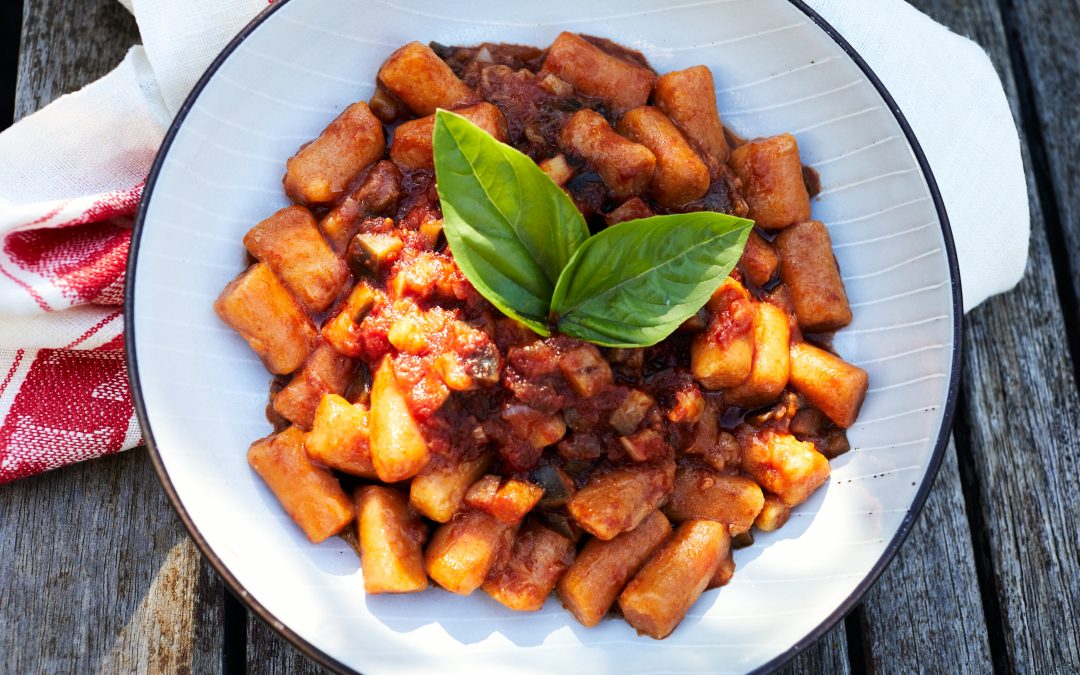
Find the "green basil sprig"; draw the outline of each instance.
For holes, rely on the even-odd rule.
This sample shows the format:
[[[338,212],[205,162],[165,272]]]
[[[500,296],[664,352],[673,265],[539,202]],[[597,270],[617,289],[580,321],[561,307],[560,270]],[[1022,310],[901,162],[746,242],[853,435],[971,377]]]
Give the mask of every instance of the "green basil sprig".
[[[459,115],[440,109],[436,114],[433,143],[437,185],[444,218],[444,233],[459,268],[479,292],[501,311],[546,337],[551,325],[561,333],[608,347],[641,347],[657,344],[702,308],[738,261],[754,222],[710,211],[660,216],[619,223],[590,238],[585,221],[569,197],[527,156],[500,142]]]

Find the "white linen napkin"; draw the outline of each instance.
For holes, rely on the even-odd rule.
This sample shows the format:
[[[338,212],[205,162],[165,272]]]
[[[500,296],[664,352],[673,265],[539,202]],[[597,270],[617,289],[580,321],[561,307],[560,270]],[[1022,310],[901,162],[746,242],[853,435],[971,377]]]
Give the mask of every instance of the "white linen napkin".
[[[120,306],[130,222],[151,164],[168,125],[199,77],[232,36],[269,3],[265,0],[120,0],[136,16],[144,45],[132,48],[115,71],[75,93],[63,97],[0,134],[0,425],[0,483],[80,459],[133,446],[140,438],[123,372]],[[806,0],[860,52],[894,96],[920,140],[939,184],[954,230],[967,312],[990,296],[1011,289],[1024,273],[1030,227],[1028,198],[1018,136],[1002,85],[987,55],[975,43],[954,34],[900,0]],[[59,388],[84,394],[79,405],[57,406],[53,400]]]

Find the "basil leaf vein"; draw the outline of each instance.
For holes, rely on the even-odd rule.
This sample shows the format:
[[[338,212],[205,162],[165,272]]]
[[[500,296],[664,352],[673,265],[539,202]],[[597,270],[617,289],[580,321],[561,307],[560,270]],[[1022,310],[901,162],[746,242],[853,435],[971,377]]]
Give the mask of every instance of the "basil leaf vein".
[[[551,309],[560,332],[604,346],[615,347],[651,346],[664,339],[705,304],[737,262],[753,225],[751,221],[709,211],[654,217],[621,223],[597,234],[580,247],[560,277],[551,302]]]

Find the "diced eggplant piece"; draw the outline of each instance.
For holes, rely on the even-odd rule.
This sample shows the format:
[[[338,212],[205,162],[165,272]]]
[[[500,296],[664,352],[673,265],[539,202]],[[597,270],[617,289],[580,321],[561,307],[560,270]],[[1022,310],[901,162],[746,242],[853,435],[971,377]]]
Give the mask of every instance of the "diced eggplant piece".
[[[597,394],[613,382],[613,376],[610,365],[604,358],[598,348],[588,343],[582,343],[576,347],[562,354],[559,358],[559,367],[564,377],[577,394],[584,398],[589,398]]]
[[[737,550],[747,548],[754,544],[754,537],[751,529],[749,530],[733,536],[731,540],[731,546],[733,550]]]
[[[777,230],[808,220],[811,212],[809,195],[804,181],[802,164],[796,139],[790,134],[782,134],[774,137],[751,141],[736,148],[731,154],[730,165],[742,183],[742,194],[749,207],[749,216],[758,226],[768,230]]]
[[[671,422],[692,424],[698,422],[705,410],[705,399],[700,389],[696,385],[689,388],[677,391],[674,396],[675,404],[667,413],[667,417]]]
[[[852,322],[852,313],[844,284],[833,251],[830,236],[825,225],[817,221],[807,221],[786,228],[774,241],[780,256],[780,277],[790,290],[791,299],[800,328],[805,332],[827,332],[839,330]]]
[[[428,446],[408,406],[404,393],[399,385],[391,358],[387,356],[381,362],[375,374],[371,393],[370,424],[370,441],[373,464],[380,479],[387,483],[400,481],[415,476],[428,464],[430,457]]]
[[[403,123],[396,128],[389,153],[392,161],[404,169],[413,170],[434,169],[433,149],[434,115],[429,116]],[[454,113],[462,116],[501,142],[508,142],[509,136],[506,118],[498,108],[491,103],[483,102],[471,106],[454,110]]]
[[[517,525],[539,502],[543,495],[543,488],[534,484],[514,479],[504,481],[495,475],[487,475],[472,485],[465,496],[465,503],[468,507],[484,511],[494,516],[501,522],[511,525]]]
[[[586,485],[574,495],[568,505],[568,511],[581,527],[600,539],[609,540],[621,533],[636,528],[644,518],[661,505],[671,492],[673,483],[673,473],[668,466],[641,465],[633,467],[620,468],[592,477]]]
[[[539,75],[553,74],[572,85],[576,91],[603,100],[616,116],[646,103],[656,81],[655,73],[639,65],[609,54],[574,33],[564,32],[558,36],[549,49]]]
[[[343,199],[323,217],[320,227],[331,246],[338,254],[344,254],[350,241],[357,232],[362,218],[393,213],[401,194],[401,185],[402,175],[393,163],[387,160],[381,160],[374,165],[358,188]]]
[[[450,521],[462,508],[467,491],[472,484],[481,478],[493,462],[491,453],[486,452],[475,458],[458,461],[452,461],[443,457],[433,458],[426,468],[414,477],[410,485],[410,501],[419,512],[436,522],[445,523]]]
[[[869,382],[867,372],[828,352],[807,343],[797,343],[792,345],[790,350],[791,366],[790,380],[791,386],[825,414],[839,427],[847,428],[855,423],[867,392]]]
[[[404,245],[401,239],[393,234],[370,232],[361,232],[354,236],[348,248],[348,257],[369,274],[377,278],[396,260]]]
[[[348,268],[324,240],[310,211],[301,206],[292,206],[278,211],[249,230],[243,238],[244,245],[253,257],[268,265],[288,289],[312,312],[320,312],[326,309],[339,294],[348,276]]]
[[[714,180],[720,175],[721,167],[728,162],[730,150],[717,107],[713,75],[706,66],[698,65],[693,67],[664,74],[657,81],[653,96],[656,106],[670,118],[700,155],[709,168],[710,175]]]
[[[457,594],[468,595],[480,587],[503,550],[511,546],[515,531],[513,527],[502,523],[486,512],[475,510],[467,510],[436,530],[425,553],[425,570],[434,581],[447,590]]]
[[[432,345],[431,340],[444,329],[448,321],[452,320],[451,315],[438,308],[426,311],[410,305],[407,311],[391,325],[387,333],[388,340],[392,346],[400,352],[417,355],[428,352]]]
[[[437,247],[444,230],[444,220],[440,218],[436,219],[426,220],[420,224],[419,231],[424,237],[428,249],[435,250]]]
[[[731,405],[752,408],[770,403],[780,395],[787,385],[790,371],[790,327],[787,315],[780,309],[770,303],[758,303],[754,336],[754,353],[750,375],[743,383],[725,392],[725,401]]]
[[[658,461],[668,458],[673,458],[674,453],[672,448],[665,441],[663,435],[651,428],[646,428],[632,435],[619,437],[620,444],[630,459],[635,462],[649,462]]]
[[[489,573],[482,587],[492,598],[509,608],[518,611],[539,611],[554,588],[557,581],[574,560],[575,546],[571,540],[537,523],[528,523],[520,530],[514,540],[510,554],[495,565]]]
[[[706,331],[695,336],[691,346],[691,369],[695,380],[704,388],[714,390],[736,386],[745,381],[751,372],[754,349],[754,327],[756,311],[747,291],[739,282],[729,277],[709,301],[708,308],[713,317]]]
[[[287,195],[295,202],[306,205],[328,204],[344,196],[351,182],[359,176],[363,170],[380,159],[385,151],[385,137],[381,123],[371,112],[366,103],[361,101],[346,108],[315,140],[301,148],[286,164],[284,187]]]
[[[644,391],[633,389],[627,393],[626,398],[612,413],[609,419],[611,426],[620,434],[626,436],[635,432],[640,424],[645,418],[648,412],[655,404],[655,400]]]
[[[517,437],[528,442],[534,448],[544,448],[557,442],[565,436],[567,427],[561,416],[544,414],[526,405],[517,403],[510,403],[502,410],[501,417]]]
[[[360,334],[360,323],[375,304],[382,299],[381,294],[365,281],[361,281],[354,287],[339,313],[325,323],[322,330],[323,338],[339,353],[352,357],[359,357],[363,355],[363,347]]]
[[[618,134],[602,115],[590,109],[583,109],[573,114],[566,123],[560,133],[560,146],[567,153],[587,161],[601,178],[615,199],[624,200],[644,193],[652,178],[656,165],[656,157],[649,149]]]
[[[382,65],[378,74],[378,81],[398,99],[403,102],[418,116],[432,115],[438,108],[452,109],[476,103],[479,99],[478,95],[456,76],[448,65],[429,47],[419,42],[411,42],[396,50]]]
[[[557,593],[562,603],[575,617],[579,622],[588,627],[598,624],[611,607],[627,583],[640,569],[645,562],[671,533],[672,529],[667,519],[658,511],[654,511],[633,530],[625,532],[610,540],[591,539],[586,545],[557,584]]]
[[[694,430],[690,443],[684,451],[686,455],[698,455],[711,467],[716,470],[722,472],[739,467],[741,460],[741,449],[737,439],[730,432],[719,430],[719,415],[713,403],[707,402],[706,409]]]
[[[758,529],[767,532],[778,530],[788,521],[791,515],[791,510],[778,496],[771,494],[765,494],[764,503],[761,511],[755,519],[754,524]]]
[[[562,468],[548,464],[544,464],[531,471],[530,480],[543,489],[543,495],[537,507],[541,509],[551,509],[563,507],[573,496],[576,490],[573,480]]]
[[[828,460],[815,449],[813,444],[800,441],[793,436],[768,429],[756,430],[749,427],[740,427],[739,440],[743,450],[742,469],[764,489],[780,498],[786,506],[793,507],[805,501],[815,491],[828,480],[830,469]]]
[[[377,478],[371,457],[369,419],[367,407],[361,404],[353,404],[335,393],[323,396],[317,408],[312,429],[305,442],[305,448],[309,458],[318,463],[339,471],[366,478]]]
[[[604,216],[606,225],[611,226],[624,222],[652,217],[655,214],[645,201],[638,197],[632,197],[624,202],[618,207]]]
[[[618,122],[617,131],[631,140],[647,147],[656,158],[656,166],[649,188],[650,195],[657,203],[668,208],[678,208],[705,195],[710,185],[710,177],[708,168],[670,119],[656,108],[649,106],[641,106],[626,113]]]
[[[569,163],[565,155],[559,154],[554,157],[548,158],[540,162],[539,166],[556,184],[560,186],[564,185],[574,176],[575,170]]]
[[[762,509],[764,498],[761,488],[752,479],[739,475],[718,474],[707,469],[681,468],[676,472],[674,491],[663,511],[674,523],[697,519],[707,519],[722,523],[727,529],[729,534],[734,535],[749,529]]]
[[[760,287],[766,286],[776,275],[779,264],[779,258],[772,245],[768,243],[765,239],[755,232],[751,232],[748,239],[738,265],[744,276],[751,284]]]
[[[275,495],[286,512],[313,543],[318,543],[338,533],[352,521],[354,516],[353,505],[332,473],[327,469],[312,464],[304,450],[305,432],[295,427],[290,427],[276,435],[254,442],[248,452],[248,462]]]
[[[288,374],[300,367],[318,344],[318,333],[305,311],[265,263],[258,263],[249,268],[226,286],[215,303],[214,308],[219,317],[241,335],[261,359],[272,374]]]
[[[655,639],[662,639],[668,636],[681,621],[712,579],[724,557],[730,541],[729,535],[723,525],[710,520],[691,520],[680,525],[671,536],[653,555],[618,597],[619,606],[627,622],[639,632]]]
[[[374,93],[368,103],[374,115],[387,125],[397,122],[408,116],[411,112],[406,105],[377,80]]]
[[[273,405],[276,412],[296,425],[306,430],[311,428],[317,409],[324,394],[344,394],[353,379],[356,368],[356,362],[349,358],[340,354],[330,345],[324,341],[308,358],[286,386],[274,396]]]
[[[355,496],[365,593],[371,594],[420,592],[427,588],[428,582],[423,560],[423,544],[427,537],[427,528],[419,517],[411,508],[404,494],[392,488],[372,485],[358,489]]]

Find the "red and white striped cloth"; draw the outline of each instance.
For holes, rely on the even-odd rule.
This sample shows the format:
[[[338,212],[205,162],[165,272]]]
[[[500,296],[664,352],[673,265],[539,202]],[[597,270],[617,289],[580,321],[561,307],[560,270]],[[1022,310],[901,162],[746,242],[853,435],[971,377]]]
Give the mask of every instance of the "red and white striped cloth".
[[[129,390],[124,360],[121,304],[132,220],[151,164],[169,122],[200,75],[224,45],[269,0],[119,0],[135,14],[145,46],[133,48],[114,72],[74,94],[65,96],[0,135],[0,483],[135,446],[142,439]],[[1015,285],[1024,270],[1029,229],[1028,203],[1018,138],[1001,84],[986,54],[970,41],[955,36],[899,0],[810,0],[810,4],[845,35],[884,81],[908,117],[936,173],[953,224],[964,283],[966,309]]]

